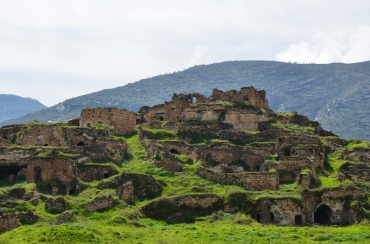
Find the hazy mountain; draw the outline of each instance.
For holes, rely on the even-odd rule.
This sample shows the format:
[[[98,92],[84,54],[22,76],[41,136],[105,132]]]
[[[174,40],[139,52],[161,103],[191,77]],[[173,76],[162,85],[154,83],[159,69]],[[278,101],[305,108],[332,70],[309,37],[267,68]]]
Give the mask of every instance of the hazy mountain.
[[[136,111],[143,105],[154,105],[170,99],[173,93],[190,93],[197,92],[209,95],[213,87],[224,90],[237,89],[247,86],[253,86],[267,91],[267,96],[271,109],[278,111],[288,111],[295,110],[321,122],[324,128],[328,129],[341,136],[349,138],[358,138],[370,141],[370,62],[347,64],[336,63],[332,64],[298,64],[269,61],[230,61],[216,64],[195,66],[186,70],[145,79],[119,87],[89,94],[68,100],[46,109],[15,119],[1,123],[0,125],[19,123],[35,120],[42,121],[55,121],[71,119],[79,116],[80,110],[87,107],[110,106],[125,108]]]
[[[13,119],[46,108],[46,106],[42,104],[37,100],[30,98],[24,98],[19,96],[13,95],[4,94],[0,94],[0,122],[3,121]]]

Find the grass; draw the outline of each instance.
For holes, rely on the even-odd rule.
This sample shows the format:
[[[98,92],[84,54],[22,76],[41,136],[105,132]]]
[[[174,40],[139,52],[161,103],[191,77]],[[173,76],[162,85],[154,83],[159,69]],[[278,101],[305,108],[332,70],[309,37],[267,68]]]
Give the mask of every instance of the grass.
[[[345,146],[349,151],[353,151],[357,149],[370,149],[369,142],[362,141],[358,140],[350,140],[348,144]]]
[[[0,235],[0,243],[4,244],[23,243],[133,243],[139,244],[150,243],[180,243],[290,243],[335,243],[339,242],[344,243],[368,243],[370,236],[370,225],[357,225],[345,227],[327,227],[323,226],[303,227],[282,227],[271,225],[262,225],[246,220],[244,224],[242,220],[238,222],[238,218],[243,220],[243,215],[223,216],[221,220],[211,221],[208,219],[191,224],[167,224],[163,222],[140,217],[135,220],[136,211],[127,207],[126,209],[113,211],[107,211],[103,213],[94,213],[91,219],[78,219],[78,223],[74,223],[59,225],[38,224],[34,227],[25,225],[14,230]],[[92,221],[95,219],[100,221]]]
[[[93,160],[82,165],[111,165],[119,172],[128,172],[152,175],[155,179],[165,182],[160,196],[152,200],[143,198],[137,199],[133,205],[128,205],[118,198],[115,189],[98,189],[98,181],[84,182],[82,191],[76,194],[64,196],[68,209],[76,210],[76,214],[71,223],[59,225],[49,225],[55,221],[58,215],[46,212],[44,202],[40,200],[35,206],[28,201],[17,200],[13,208],[2,207],[0,211],[9,212],[20,212],[28,210],[36,212],[39,216],[38,222],[33,225],[24,225],[13,230],[0,235],[0,243],[96,243],[248,243],[328,243],[345,242],[368,243],[370,236],[370,224],[366,223],[344,227],[307,226],[303,227],[282,227],[271,225],[262,225],[255,222],[251,216],[246,215],[242,212],[232,214],[219,211],[208,216],[198,217],[196,222],[191,224],[171,224],[153,219],[145,218],[140,212],[140,208],[154,200],[179,196],[186,194],[209,193],[218,194],[227,204],[233,193],[245,194],[245,198],[254,202],[264,198],[274,199],[291,198],[301,204],[300,188],[296,182],[292,183],[280,184],[278,191],[247,191],[241,186],[224,184],[204,179],[196,175],[197,168],[201,166],[201,162],[197,161],[187,165],[188,155],[175,155],[183,164],[183,172],[174,172],[155,166],[153,161],[147,159],[146,151],[139,139],[138,131],[133,133],[124,135],[114,135],[113,138],[126,140],[130,157],[123,162],[114,165],[110,160]],[[340,158],[343,149],[325,155],[325,169],[318,169],[317,173],[320,183],[317,190],[341,186],[356,185],[370,192],[370,184],[359,179],[351,181],[338,182],[337,177],[341,165],[347,161]],[[84,205],[98,196],[112,195],[114,199],[114,208],[91,213],[84,209]],[[144,130],[151,132],[154,137],[163,140],[178,139],[176,131],[157,129],[147,126],[143,126]],[[5,196],[8,190],[17,187],[23,187],[29,192],[35,184],[27,184],[24,179],[11,184],[6,181],[0,181],[0,196]],[[285,125],[278,121],[271,124],[294,134],[313,134],[313,128],[294,125]],[[228,141],[194,134],[191,145],[205,145],[211,142],[232,143]],[[352,140],[344,147],[349,150],[368,149],[370,145],[365,142]],[[49,156],[51,150],[57,147],[23,147],[28,149],[39,148],[47,149],[40,155]],[[57,148],[60,156],[77,157],[81,155],[64,153],[62,148]],[[247,145],[255,147],[275,142],[255,142]],[[45,182],[37,184],[40,191],[45,193]],[[270,159],[278,164],[278,154],[270,155]],[[111,129],[102,124],[96,124],[99,130]],[[237,200],[241,207],[245,207],[245,200]],[[311,174],[310,170],[304,169],[302,173]],[[235,104],[224,103],[228,106],[234,106]],[[256,133],[249,131],[244,131],[248,133]]]

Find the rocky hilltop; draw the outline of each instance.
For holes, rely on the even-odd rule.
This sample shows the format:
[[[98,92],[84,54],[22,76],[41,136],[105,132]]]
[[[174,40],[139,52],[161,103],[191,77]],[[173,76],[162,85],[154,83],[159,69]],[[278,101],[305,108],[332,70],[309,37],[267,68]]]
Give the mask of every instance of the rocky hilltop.
[[[280,225],[326,225],[353,224],[368,220],[370,207],[368,199],[370,191],[370,151],[368,142],[345,140],[322,128],[320,124],[294,112],[286,113],[276,113],[270,109],[265,92],[248,86],[238,90],[222,91],[215,88],[208,97],[198,93],[188,94],[174,94],[171,101],[153,106],[144,106],[136,113],[125,109],[109,108],[94,108],[82,110],[79,118],[61,123],[31,123],[0,127],[0,234],[22,225],[30,232],[34,223],[47,228],[65,223],[92,223],[111,216],[106,225],[114,224],[119,216],[122,225],[140,225],[141,221],[154,221],[161,220],[167,223],[193,223],[201,220],[215,222],[220,215],[243,216],[251,222]]]
[[[82,108],[109,107],[125,108],[137,112],[143,105],[153,105],[170,100],[174,93],[181,93],[198,92],[202,94],[210,95],[213,88],[224,90],[237,89],[247,85],[266,90],[270,108],[276,111],[297,111],[311,119],[319,121],[324,127],[343,137],[360,139],[370,141],[370,106],[366,106],[370,101],[370,62],[347,64],[338,63],[328,64],[298,64],[268,61],[231,61],[206,65],[200,65],[181,71],[145,79],[119,87],[105,90],[69,99],[46,109],[9,121],[0,122],[0,126],[12,124],[18,124],[36,120],[44,122],[53,121],[64,121],[78,117]]]

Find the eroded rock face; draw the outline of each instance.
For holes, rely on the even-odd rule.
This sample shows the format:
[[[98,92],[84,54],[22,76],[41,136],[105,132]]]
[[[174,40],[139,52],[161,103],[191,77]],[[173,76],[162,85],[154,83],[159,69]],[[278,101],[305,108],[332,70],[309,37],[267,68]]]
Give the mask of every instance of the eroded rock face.
[[[45,207],[47,211],[54,213],[60,213],[66,210],[67,206],[66,206],[67,204],[64,198],[62,197],[58,197],[56,198],[52,198],[48,199],[45,203]]]
[[[11,214],[5,213],[0,216],[0,233],[2,233],[13,229],[19,226],[21,224],[18,222],[18,218],[16,214]]]
[[[132,181],[134,188],[134,193],[135,197],[145,197],[150,199],[155,197],[159,195],[162,190],[162,186],[153,176],[145,174],[129,173],[122,173],[120,176],[112,177],[108,180],[99,182],[98,187],[99,189],[112,188],[116,188],[127,182]]]
[[[9,231],[21,225],[21,223],[28,224],[32,224],[36,222],[38,218],[38,217],[35,213],[31,211],[26,211],[28,212],[18,213],[5,213],[0,215],[0,234],[4,232]]]
[[[143,207],[142,211],[146,216],[159,219],[186,221],[186,219],[184,219],[184,215],[189,214],[195,214],[206,215],[219,210],[223,209],[223,202],[219,196],[215,194],[192,194],[171,198],[166,198],[151,202]]]
[[[25,194],[25,189],[21,188],[15,188],[11,190],[8,193],[7,198],[10,200],[18,200],[22,198]]]
[[[65,223],[70,221],[75,214],[75,212],[73,211],[67,211],[69,210],[65,211],[58,216],[56,221],[51,224],[53,224],[57,225]]]
[[[110,194],[109,196],[101,196],[97,197],[92,201],[88,203],[84,206],[87,211],[92,212],[109,208],[113,206],[113,198]]]
[[[125,183],[116,189],[117,193],[117,194],[120,198],[121,199],[127,203],[132,204],[133,204],[135,199],[134,192],[134,187],[132,181],[129,181]]]

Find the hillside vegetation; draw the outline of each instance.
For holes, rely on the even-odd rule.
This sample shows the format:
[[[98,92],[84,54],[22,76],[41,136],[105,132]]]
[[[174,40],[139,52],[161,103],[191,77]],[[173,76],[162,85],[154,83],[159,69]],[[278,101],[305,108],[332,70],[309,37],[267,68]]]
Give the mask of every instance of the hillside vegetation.
[[[316,119],[327,129],[343,137],[370,140],[370,106],[367,105],[370,99],[370,62],[347,64],[336,63],[332,64],[296,64],[268,61],[231,61],[216,64],[195,66],[186,70],[145,79],[124,86],[93,93],[68,100],[46,109],[17,119],[4,122],[0,125],[22,123],[29,121],[57,121],[71,119],[77,117],[82,108],[91,107],[105,107],[114,106],[120,108],[125,108],[136,111],[143,105],[154,105],[170,99],[173,93],[188,93],[197,92],[208,95],[213,88],[224,90],[237,89],[241,87],[250,86],[266,90],[270,106],[274,111],[297,111],[301,114],[306,114],[311,120]]]
[[[15,130],[16,126],[2,129],[4,146],[0,147],[0,156],[34,153],[34,157],[21,161],[28,162],[26,180],[24,175],[4,177],[0,182],[0,221],[13,214],[20,216],[20,223],[0,235],[0,243],[8,244],[17,243],[296,243],[368,243],[370,236],[370,182],[370,144],[366,141],[341,139],[322,129],[319,124],[293,112],[287,113],[268,111],[251,105],[228,101],[193,103],[184,100],[185,95],[181,94],[171,103],[151,108],[133,115],[142,117],[130,133],[120,134],[113,132],[116,128],[100,122],[86,126],[80,126],[70,123],[28,123]],[[178,120],[177,116],[193,115],[192,109],[200,114],[222,113],[222,109],[242,115],[255,116],[256,120],[265,116],[269,119],[257,130],[233,130],[231,124],[227,125],[227,116],[218,121],[199,119]],[[49,174],[50,168],[41,169],[46,175],[57,178],[45,180],[36,174],[48,161],[65,160],[76,166],[77,173],[91,167],[105,172],[98,178],[99,170],[89,176],[81,174],[68,183],[61,182],[69,172],[55,164],[55,174]],[[240,184],[237,179],[227,182],[220,178],[214,180],[203,174],[204,170],[212,171],[211,177],[222,174],[225,180],[240,176],[246,179],[251,176],[262,175],[280,178],[277,188],[252,188],[247,184]],[[111,109],[96,108],[89,116],[95,116]],[[29,167],[35,157],[45,163],[33,168]],[[323,206],[331,206],[330,214],[318,210]],[[19,162],[9,160],[8,164],[0,165],[4,169]],[[182,115],[181,102],[189,105]],[[247,158],[228,159],[243,153]],[[49,144],[40,141],[40,134],[44,135]],[[13,172],[21,169],[7,168]],[[51,144],[53,138],[59,143]],[[105,146],[97,148],[99,142]],[[257,185],[263,181],[255,180]]]
[[[45,108],[47,107],[38,101],[34,99],[30,98],[25,98],[18,96],[14,95],[0,94],[0,122],[8,120],[17,118],[25,115],[31,113],[38,111]]]

